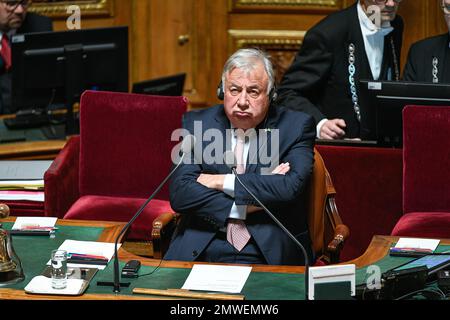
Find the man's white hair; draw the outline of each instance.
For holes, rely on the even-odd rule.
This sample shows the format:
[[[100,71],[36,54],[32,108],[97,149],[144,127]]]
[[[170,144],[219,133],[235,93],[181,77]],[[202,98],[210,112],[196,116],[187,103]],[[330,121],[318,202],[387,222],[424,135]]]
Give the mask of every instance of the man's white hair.
[[[222,88],[225,92],[225,81],[226,75],[230,73],[233,70],[237,68],[247,72],[252,70],[256,67],[256,62],[261,62],[263,65],[265,70],[268,77],[268,81],[267,94],[269,94],[274,86],[275,79],[274,73],[273,66],[267,53],[263,52],[262,50],[250,48],[240,49],[233,54],[227,61],[224,66],[222,74]]]

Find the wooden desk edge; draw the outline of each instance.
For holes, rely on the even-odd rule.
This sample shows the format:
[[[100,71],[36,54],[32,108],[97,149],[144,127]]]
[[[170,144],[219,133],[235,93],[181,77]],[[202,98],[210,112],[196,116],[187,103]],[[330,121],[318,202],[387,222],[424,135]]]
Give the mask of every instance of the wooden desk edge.
[[[50,158],[54,159],[67,142],[67,140],[44,140],[42,141],[31,141],[11,143],[4,143],[0,144],[0,159],[4,160],[9,159],[33,159]]]

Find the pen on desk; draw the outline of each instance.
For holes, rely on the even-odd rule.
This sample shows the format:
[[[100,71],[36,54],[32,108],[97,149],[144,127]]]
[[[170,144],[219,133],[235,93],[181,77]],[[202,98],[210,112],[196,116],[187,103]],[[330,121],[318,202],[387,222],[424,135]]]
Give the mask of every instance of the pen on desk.
[[[73,253],[69,252],[68,255],[70,257],[85,259],[91,259],[104,260],[108,260],[108,258],[104,256],[95,255],[89,254]]]
[[[24,226],[26,227],[22,227],[18,230],[47,230],[49,231],[54,230],[58,230],[58,228],[57,227],[43,226]]]
[[[107,259],[100,259],[82,258],[77,258],[73,257],[75,258],[70,258],[66,261],[69,263],[76,264],[98,265],[107,265],[108,261]]]
[[[55,129],[54,126],[51,125],[50,128],[51,134],[52,132],[53,137],[56,137],[56,133],[57,134]]]
[[[49,236],[50,234],[54,234],[54,231],[44,230],[10,230],[9,233],[10,235],[14,235],[33,236]]]
[[[409,251],[426,252],[432,252],[434,251],[430,249],[416,248],[399,248],[393,247],[389,249],[392,251],[405,251],[409,252]]]

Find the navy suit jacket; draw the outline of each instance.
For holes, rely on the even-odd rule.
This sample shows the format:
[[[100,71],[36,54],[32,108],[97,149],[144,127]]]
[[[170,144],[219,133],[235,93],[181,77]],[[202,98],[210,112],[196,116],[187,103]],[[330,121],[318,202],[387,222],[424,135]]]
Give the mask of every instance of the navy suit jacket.
[[[450,49],[449,47],[450,39],[449,32],[441,35],[428,38],[419,41],[413,44],[409,50],[407,62],[404,71],[404,81],[433,82],[433,59],[436,58],[438,62],[436,67],[438,71],[437,76],[440,83],[450,83]]]
[[[291,170],[285,175],[261,175],[261,169],[273,167],[259,156],[247,160],[246,172],[239,176],[243,182],[274,214],[305,247],[311,262],[313,257],[307,223],[305,200],[306,196],[304,191],[311,175],[314,160],[313,153],[315,130],[315,124],[312,117],[304,113],[281,108],[270,107],[266,120],[255,129],[265,133],[258,135],[260,154],[267,155],[272,154],[267,150],[272,150],[272,135],[276,134],[274,129],[279,129],[279,163],[289,162]],[[228,174],[232,172],[223,162],[219,163],[182,164],[172,179],[170,186],[170,202],[173,209],[182,215],[165,259],[191,261],[196,260],[213,238],[218,229],[224,228],[234,201],[237,205],[258,205],[236,180],[234,199],[223,192],[208,188],[195,181],[201,173],[220,174]],[[268,263],[272,265],[298,265],[304,263],[303,254],[293,241],[280,229],[264,211],[247,215],[246,224],[248,229]],[[201,121],[203,134],[207,129],[218,129],[225,138],[226,129],[230,129],[230,123],[224,112],[222,104],[211,108],[187,113],[183,120],[184,128],[194,135],[194,121]],[[196,137],[201,150],[208,150],[209,141],[199,141],[201,137]],[[227,149],[224,142],[223,149],[217,151],[217,159],[222,159],[223,152]]]

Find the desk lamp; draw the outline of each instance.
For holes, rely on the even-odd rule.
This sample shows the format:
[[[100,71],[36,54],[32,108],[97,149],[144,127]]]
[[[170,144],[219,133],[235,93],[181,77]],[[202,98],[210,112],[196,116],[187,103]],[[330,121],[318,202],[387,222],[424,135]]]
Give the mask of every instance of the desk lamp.
[[[15,252],[12,243],[12,239],[9,233],[0,226],[0,287],[17,283],[23,281],[25,278],[21,262],[19,258]],[[0,203],[0,219],[7,218],[9,215],[10,211],[8,206]]]

